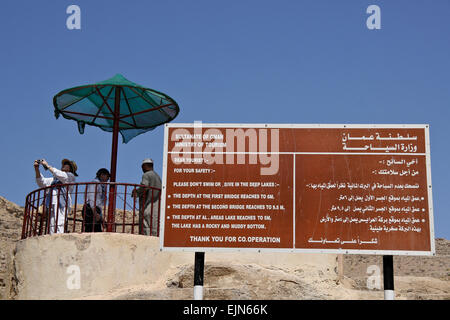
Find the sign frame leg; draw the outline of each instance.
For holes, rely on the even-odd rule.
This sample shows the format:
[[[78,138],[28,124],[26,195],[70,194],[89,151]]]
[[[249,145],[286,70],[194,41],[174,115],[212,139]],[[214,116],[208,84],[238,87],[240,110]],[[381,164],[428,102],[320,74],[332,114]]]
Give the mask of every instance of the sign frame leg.
[[[384,255],[383,258],[383,270],[384,292],[384,300],[394,300],[394,279],[393,260],[393,256],[391,255]]]
[[[203,300],[203,293],[204,273],[204,260],[205,252],[195,252],[194,274],[194,300]]]

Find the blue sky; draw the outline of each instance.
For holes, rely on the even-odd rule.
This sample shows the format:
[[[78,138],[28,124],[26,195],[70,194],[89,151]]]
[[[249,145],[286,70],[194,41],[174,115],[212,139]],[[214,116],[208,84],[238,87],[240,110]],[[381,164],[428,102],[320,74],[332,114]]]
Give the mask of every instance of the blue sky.
[[[75,159],[79,168],[78,181],[90,181],[99,167],[110,167],[111,135],[96,128],[87,126],[84,135],[79,135],[75,121],[54,118],[52,97],[62,89],[105,80],[119,72],[132,81],[168,94],[178,102],[181,110],[175,122],[236,123],[289,123],[430,124],[435,236],[450,239],[449,157],[450,45],[449,0],[424,1],[297,1],[216,0],[170,1],[81,1],[1,1],[0,20],[1,106],[0,139],[3,150],[0,160],[0,195],[23,206],[26,194],[35,189],[33,159],[44,158],[57,167],[63,157]],[[162,176],[163,127],[119,145],[117,181],[139,183],[141,176],[140,164],[143,158],[152,157],[156,163],[156,169]],[[66,26],[66,7],[76,3],[81,9],[81,30],[68,30]],[[381,9],[381,30],[369,30],[366,26],[366,7],[376,3]]]

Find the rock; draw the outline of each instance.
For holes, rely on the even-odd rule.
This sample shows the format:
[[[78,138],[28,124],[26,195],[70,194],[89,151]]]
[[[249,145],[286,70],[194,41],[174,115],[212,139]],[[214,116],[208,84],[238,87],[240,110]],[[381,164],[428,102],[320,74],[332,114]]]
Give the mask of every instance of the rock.
[[[0,299],[3,299],[5,295],[5,289],[7,273],[6,272],[7,261],[15,242],[19,240],[21,236],[24,208],[17,205],[0,196]]]
[[[24,209],[0,196],[0,298],[36,297],[50,297],[52,290],[41,278],[38,266],[45,271],[45,258],[59,256],[48,262],[49,271],[43,273],[51,276],[54,281],[60,281],[65,287],[67,278],[66,267],[78,263],[88,275],[83,285],[90,285],[83,295],[56,290],[56,299],[193,299],[193,253],[179,252],[159,252],[159,238],[122,234],[82,234],[76,233],[32,238],[20,241]],[[306,254],[295,263],[296,254],[284,253],[262,254],[206,253],[204,299],[233,299],[240,300],[263,299],[383,299],[382,280],[382,257],[370,255],[343,255],[342,268],[338,268],[337,255]],[[420,300],[425,299],[450,299],[450,240],[436,238],[436,257],[412,256],[394,256],[394,267],[396,299]],[[381,288],[372,290],[367,289],[368,266],[377,266],[381,273]],[[29,266],[30,270],[27,278],[23,273]],[[24,292],[27,287],[38,287],[34,292],[29,288]],[[153,268],[143,268],[154,263]],[[55,254],[54,250],[59,250],[60,254]]]

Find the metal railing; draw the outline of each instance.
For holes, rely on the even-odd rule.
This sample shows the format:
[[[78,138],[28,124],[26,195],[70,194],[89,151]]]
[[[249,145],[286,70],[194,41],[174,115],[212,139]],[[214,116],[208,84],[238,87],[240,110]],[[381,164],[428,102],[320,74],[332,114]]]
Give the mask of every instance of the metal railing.
[[[22,233],[22,239],[29,237],[56,233],[105,232],[113,232],[159,236],[160,199],[161,193],[160,189],[145,186],[136,184],[87,182],[83,183],[59,184],[34,190],[26,196]]]

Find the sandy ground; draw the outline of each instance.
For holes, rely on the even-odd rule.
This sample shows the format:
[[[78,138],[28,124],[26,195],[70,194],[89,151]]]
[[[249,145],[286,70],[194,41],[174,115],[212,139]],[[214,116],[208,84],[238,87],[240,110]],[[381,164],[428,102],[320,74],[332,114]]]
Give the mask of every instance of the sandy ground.
[[[227,300],[231,299],[244,300],[261,299],[294,300],[301,299],[320,300],[324,299],[335,300],[360,300],[379,300],[384,298],[381,279],[381,288],[370,290],[350,277],[345,276],[340,279],[334,272],[324,272],[308,266],[301,266],[297,269],[290,270],[276,267],[265,267],[253,264],[214,263],[205,267],[204,299],[209,300]],[[151,286],[136,286],[109,291],[101,295],[84,297],[89,299],[193,299],[193,266],[184,265],[167,271],[165,278]],[[395,300],[440,299],[450,300],[450,281],[427,276],[395,276]]]

